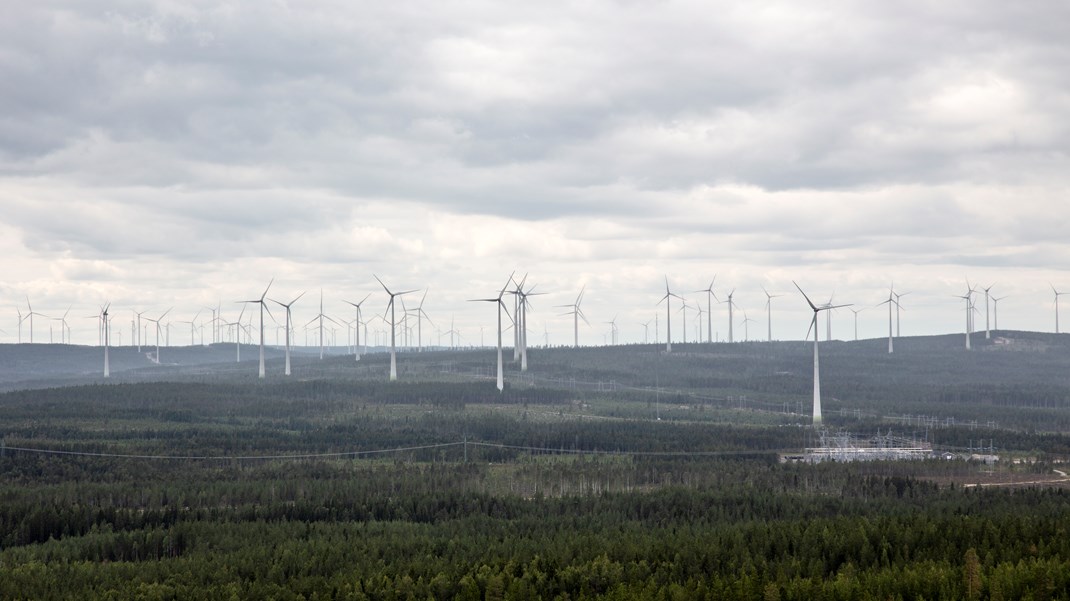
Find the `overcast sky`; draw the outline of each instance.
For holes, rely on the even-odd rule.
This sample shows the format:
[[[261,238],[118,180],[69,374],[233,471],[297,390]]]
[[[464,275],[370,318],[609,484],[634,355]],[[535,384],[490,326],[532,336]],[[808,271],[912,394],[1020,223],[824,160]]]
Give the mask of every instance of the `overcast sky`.
[[[293,309],[301,324],[316,314],[321,287],[327,314],[351,317],[342,299],[361,300],[381,313],[387,302],[372,273],[394,288],[430,288],[424,307],[439,329],[457,328],[469,343],[492,340],[493,307],[464,301],[494,293],[513,270],[527,274],[542,292],[529,318],[532,342],[570,342],[571,319],[557,314],[586,285],[581,343],[601,344],[616,314],[622,343],[643,340],[643,323],[658,314],[664,339],[664,278],[694,305],[711,281],[753,319],[749,336],[764,337],[765,285],[774,298],[774,338],[799,339],[806,334],[809,310],[790,282],[794,278],[817,300],[857,304],[861,337],[887,335],[887,313],[877,307],[892,280],[904,292],[903,335],[962,331],[965,282],[996,286],[1002,328],[1054,330],[1051,284],[1070,292],[1070,42],[1070,4],[1062,1],[782,2],[581,1],[291,2],[52,1],[11,3],[0,22],[0,288],[2,343],[17,340],[17,307],[59,317],[70,306],[75,342],[97,343],[92,314],[107,300],[127,343],[131,308],[189,321],[201,307],[219,302],[230,319],[274,277],[271,295],[283,301],[310,291]],[[835,315],[834,337],[853,338],[850,311]],[[714,308],[714,330],[725,338],[728,316],[724,305]],[[681,314],[675,313],[673,339],[681,338]],[[690,314],[687,337],[694,341],[696,316]],[[36,340],[48,339],[38,320]]]

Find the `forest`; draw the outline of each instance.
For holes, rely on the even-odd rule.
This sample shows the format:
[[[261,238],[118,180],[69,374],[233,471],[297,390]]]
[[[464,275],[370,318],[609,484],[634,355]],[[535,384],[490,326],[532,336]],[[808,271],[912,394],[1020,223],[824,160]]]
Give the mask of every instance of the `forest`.
[[[933,349],[900,358],[829,345],[826,421],[832,430],[891,431],[927,439],[938,449],[960,453],[985,441],[1001,456],[995,465],[965,459],[811,464],[783,463],[780,456],[815,443],[807,414],[806,348],[685,346],[673,357],[645,347],[613,349],[532,349],[528,374],[511,369],[504,393],[486,378],[488,353],[443,351],[400,357],[401,382],[384,381],[382,356],[301,362],[292,381],[205,371],[13,390],[0,395],[0,599],[1070,599],[1070,487],[1065,476],[1070,449],[1063,427],[1070,382],[1061,348],[1047,353],[987,352],[940,361],[942,341],[926,341]]]

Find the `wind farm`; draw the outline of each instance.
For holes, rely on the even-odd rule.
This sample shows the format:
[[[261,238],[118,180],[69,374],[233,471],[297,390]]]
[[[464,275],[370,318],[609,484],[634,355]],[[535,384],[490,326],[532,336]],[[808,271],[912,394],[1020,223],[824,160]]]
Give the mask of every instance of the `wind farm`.
[[[0,36],[0,257],[0,599],[575,600],[1070,600],[1070,338],[1062,311],[1070,286],[1066,199],[1070,179],[1067,3],[739,3],[711,6],[693,2],[403,3],[8,2]]]

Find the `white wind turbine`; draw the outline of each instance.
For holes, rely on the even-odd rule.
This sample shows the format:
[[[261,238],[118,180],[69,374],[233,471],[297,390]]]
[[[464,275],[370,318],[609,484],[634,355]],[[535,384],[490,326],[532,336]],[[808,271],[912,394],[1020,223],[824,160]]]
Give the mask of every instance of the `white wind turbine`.
[[[858,309],[850,308],[854,315],[854,340],[857,341],[858,339],[858,314],[866,309],[864,308]]]
[[[429,288],[426,288],[421,298],[420,302],[414,311],[414,313],[417,318],[417,348],[418,352],[422,352],[423,348],[422,343],[422,319],[426,317],[431,324],[434,325],[423,308]]]
[[[748,324],[751,322],[755,322],[755,320],[749,318],[744,308],[740,310],[743,312],[744,318],[740,323],[744,326],[745,330],[745,341],[749,341],[749,331]]]
[[[878,304],[877,306],[888,304],[888,353],[891,354],[894,352],[893,337],[893,306],[898,304],[893,291],[891,287],[889,291],[888,299]]]
[[[356,333],[355,340],[355,361],[359,361],[361,357],[360,344],[360,328],[363,322],[361,318],[362,312],[362,305],[370,296],[370,292],[359,302],[355,303],[345,300],[342,301],[354,307],[355,311],[355,317],[356,321],[355,328]],[[365,333],[365,346],[366,344],[366,331]],[[422,307],[422,300],[421,302],[421,309]]]
[[[22,325],[25,318],[21,312],[20,308],[16,306],[16,308],[18,315],[18,341],[20,345],[21,343]]]
[[[610,325],[610,341],[613,346],[618,345],[618,327],[616,323],[617,315],[615,315],[613,319],[604,323]]]
[[[61,318],[52,318],[53,321],[59,321],[61,326],[61,344],[65,343],[70,345],[70,329],[67,318],[71,309],[70,305]]]
[[[707,307],[706,311],[707,315],[707,327],[708,333],[707,340],[708,344],[713,342],[712,317],[712,300],[716,300],[720,301],[717,297],[713,289],[716,278],[716,274],[707,289],[694,291],[697,292],[705,292],[707,295]]]
[[[517,283],[514,278],[510,280],[515,286],[515,290],[509,292],[513,295],[514,305],[513,319],[514,327],[513,334],[514,338],[513,351],[513,362],[521,360],[522,338],[522,325],[523,323],[521,315],[523,310],[521,305],[522,301],[521,297],[521,293],[528,274],[525,274],[521,281]]]
[[[992,301],[993,307],[993,329],[999,332],[998,321],[998,302],[1008,297],[1006,296],[997,298],[993,297]]]
[[[391,342],[390,359],[390,381],[397,381],[395,331],[396,333],[395,306],[395,298],[399,296],[417,291],[416,289],[393,293],[374,273],[373,276],[380,284],[389,297],[388,308],[390,312],[390,338]]]
[[[687,333],[686,318],[687,312],[692,308],[686,303],[686,299],[681,298],[681,306],[678,311],[682,314],[682,334],[681,343],[686,344],[686,335]]]
[[[163,319],[172,309],[173,307],[167,310],[156,319],[146,318],[146,320],[155,323],[155,344],[156,348],[155,361],[159,366],[161,364],[160,353],[160,345],[161,323]]]
[[[27,300],[28,312],[25,317],[29,319],[29,341],[31,344],[34,342],[33,327],[33,316],[37,315],[37,316],[48,319],[48,316],[40,313],[33,310],[29,299],[27,295],[26,300]]]
[[[900,311],[902,307],[900,300],[902,296],[906,296],[912,292],[897,293],[893,293],[895,297],[896,315],[896,331],[895,335],[897,338],[900,337]]]
[[[568,305],[560,305],[555,307],[560,308],[570,308],[572,310],[561,315],[570,315],[574,317],[574,348],[578,348],[578,325],[579,319],[584,319],[582,320],[590,326],[589,322],[583,313],[580,307],[581,302],[585,289],[585,285],[584,285],[573,303]]]
[[[286,334],[285,341],[285,376],[291,375],[291,344],[292,316],[291,311],[292,305],[296,303],[305,293],[304,291],[288,303],[283,303],[277,300],[269,299],[285,309],[286,316],[285,327]]]
[[[519,313],[514,319],[515,328],[519,330],[521,372],[526,372],[528,368],[527,347],[527,336],[528,332],[527,323],[527,312],[531,305],[529,297],[547,294],[543,292],[534,293],[535,285],[525,290],[523,286],[527,278],[526,274],[521,283],[517,285],[517,289],[515,293],[519,301],[518,305],[519,309]]]
[[[991,333],[989,325],[990,292],[994,285],[994,283],[989,286],[983,289],[985,293],[985,323],[986,327],[985,334],[986,339],[991,339]]]
[[[849,306],[847,305],[841,305],[835,306],[831,305],[815,306],[813,303],[797,283],[793,281],[793,283],[803,296],[813,312],[813,316],[807,334],[807,339],[809,336],[809,331],[812,329],[815,335],[814,344],[814,377],[813,400],[813,426],[819,426],[822,422],[820,384],[819,362],[818,339],[818,328],[817,319],[820,311],[825,311],[840,307]]]
[[[644,328],[644,344],[649,343],[649,326],[653,320],[649,320],[646,322],[641,324]]]
[[[1058,303],[1059,296],[1069,294],[1068,292],[1061,292],[1055,289],[1054,285],[1050,284],[1051,287],[1054,294],[1055,322],[1055,332],[1056,334],[1060,333],[1059,324],[1059,301]],[[32,341],[32,318],[31,320],[31,343]]]
[[[972,304],[971,299],[974,289],[968,285],[968,289],[966,294],[960,296],[956,295],[956,297],[965,300],[966,306],[966,320],[965,343],[965,348],[967,351],[971,350],[972,316],[973,305]]]
[[[665,275],[665,283],[666,293],[657,304],[666,303],[667,326],[666,329],[667,334],[666,339],[666,353],[671,352],[671,298],[675,297],[683,301],[683,298],[671,292],[667,278]]]
[[[104,369],[103,378],[110,378],[110,359],[109,355],[110,349],[110,331],[109,316],[110,302],[102,308],[101,316],[103,324],[104,358]]]
[[[733,300],[735,289],[733,289],[727,296],[727,301],[720,301],[728,305],[729,320],[728,327],[729,325],[728,334],[728,342],[731,343],[734,341],[733,336],[733,311],[735,304]]]
[[[196,342],[196,329],[197,319],[202,311],[199,310],[191,320],[187,321],[179,321],[176,323],[185,324],[189,324],[191,329],[191,338],[190,347],[195,346]]]
[[[512,273],[509,279],[500,291],[496,298],[473,299],[469,302],[493,302],[497,304],[497,370],[496,383],[497,389],[501,392],[504,388],[503,354],[502,339],[502,311],[506,310],[507,317],[508,315],[503,299],[510,282],[512,282]],[[577,313],[579,311],[578,307],[579,297],[575,305]]]
[[[259,319],[259,368],[258,377],[263,380],[266,376],[265,355],[264,320],[264,312],[266,308],[265,298],[268,291],[273,283],[273,277],[262,294],[258,299],[239,301],[248,304],[257,304],[260,306]]]
[[[236,362],[240,362],[241,332],[242,325],[241,321],[246,307],[243,305],[239,316],[235,322],[224,322],[221,324],[225,327],[233,326],[235,330]],[[220,318],[222,321],[222,316],[220,313]],[[221,340],[222,342],[222,335]]]
[[[766,308],[767,316],[768,340],[770,343],[773,339],[772,337],[771,318],[771,302],[772,298],[776,298],[782,296],[778,294],[774,295],[769,293],[763,286],[762,289],[767,297]]]
[[[318,322],[317,326],[319,333],[320,360],[324,360],[324,336],[325,332],[324,319],[325,319],[339,325],[337,321],[323,313],[323,292],[321,288],[321,294],[319,314],[307,323],[305,324],[306,328],[311,323]]]

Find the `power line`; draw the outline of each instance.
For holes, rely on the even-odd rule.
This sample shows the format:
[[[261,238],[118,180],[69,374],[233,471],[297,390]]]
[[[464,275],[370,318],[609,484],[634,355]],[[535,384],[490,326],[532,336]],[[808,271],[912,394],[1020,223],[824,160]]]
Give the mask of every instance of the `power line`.
[[[246,460],[277,460],[350,457],[365,455],[393,453],[451,447],[462,445],[463,441],[428,445],[369,450],[323,453],[291,454],[235,456],[183,455],[159,455],[88,452],[8,446],[2,446],[3,450],[42,454],[107,458],[161,460],[241,461]]]
[[[2,450],[36,454],[121,459],[162,460],[230,461],[263,460],[282,460],[354,457],[368,455],[385,454],[445,448],[469,445],[507,450],[515,450],[551,454],[617,456],[674,457],[705,457],[759,455],[779,452],[775,450],[699,451],[640,451],[554,448],[466,440],[455,442],[371,450],[318,453],[228,456],[192,455],[164,455],[91,452],[11,446],[4,445]]]

